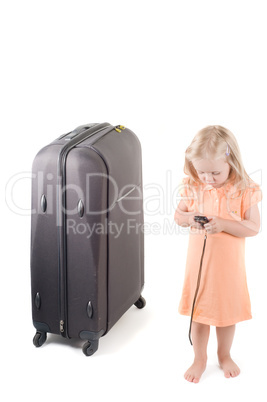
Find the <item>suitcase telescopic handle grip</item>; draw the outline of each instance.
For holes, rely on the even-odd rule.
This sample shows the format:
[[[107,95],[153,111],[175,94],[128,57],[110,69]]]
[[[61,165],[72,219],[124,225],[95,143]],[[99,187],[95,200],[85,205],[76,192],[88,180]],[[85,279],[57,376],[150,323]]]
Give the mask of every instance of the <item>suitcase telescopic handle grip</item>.
[[[71,137],[72,137],[79,134],[87,129],[88,129],[96,125],[97,124],[88,123],[90,124],[87,124],[79,126],[72,131],[71,133]]]
[[[84,125],[79,126],[72,131],[66,134],[64,134],[58,138],[59,140],[64,139],[65,141],[69,141],[86,130],[91,128],[98,124],[86,124]]]
[[[69,141],[73,139],[85,131],[89,129],[95,128],[95,130],[99,130],[104,128],[111,127],[109,123],[97,124],[99,123],[89,123],[87,124],[86,124],[79,126],[72,131],[59,137],[58,140],[62,140]]]

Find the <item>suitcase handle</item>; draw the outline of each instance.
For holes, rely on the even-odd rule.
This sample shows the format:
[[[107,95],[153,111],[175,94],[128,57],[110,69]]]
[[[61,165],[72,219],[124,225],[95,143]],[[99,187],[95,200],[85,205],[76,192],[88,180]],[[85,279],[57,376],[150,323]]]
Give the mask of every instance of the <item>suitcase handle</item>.
[[[80,134],[82,132],[88,129],[93,127],[94,126],[98,124],[96,123],[90,123],[88,124],[87,124],[79,126],[72,131],[73,132],[68,133],[66,137],[63,138],[66,140],[70,140],[75,137],[75,136]]]

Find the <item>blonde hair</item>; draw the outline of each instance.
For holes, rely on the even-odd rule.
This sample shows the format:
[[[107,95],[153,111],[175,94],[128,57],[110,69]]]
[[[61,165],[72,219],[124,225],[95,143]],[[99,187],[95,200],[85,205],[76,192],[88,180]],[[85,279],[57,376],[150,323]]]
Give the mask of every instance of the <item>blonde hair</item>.
[[[239,147],[235,137],[231,131],[219,125],[212,125],[204,128],[197,133],[189,146],[186,150],[185,155],[184,173],[189,175],[189,184],[194,184],[194,182],[201,183],[201,182],[193,165],[192,161],[199,159],[208,159],[215,160],[221,158],[230,165],[230,169],[228,178],[225,183],[226,184],[230,183],[236,186],[242,193],[251,181],[244,168]]]

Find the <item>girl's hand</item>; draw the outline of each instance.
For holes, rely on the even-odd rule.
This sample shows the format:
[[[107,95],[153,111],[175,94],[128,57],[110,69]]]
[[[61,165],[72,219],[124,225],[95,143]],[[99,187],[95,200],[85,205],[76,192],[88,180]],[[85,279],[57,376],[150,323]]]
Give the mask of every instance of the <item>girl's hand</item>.
[[[199,213],[196,214],[190,217],[188,223],[189,221],[189,225],[192,229],[193,228],[200,230],[204,230],[204,228],[200,223],[195,221],[194,218],[196,216],[201,216],[199,215],[203,216]]]
[[[207,216],[207,217],[209,220],[209,222],[203,225],[208,234],[214,234],[222,232],[224,230],[223,225],[223,223],[224,219],[216,216]]]

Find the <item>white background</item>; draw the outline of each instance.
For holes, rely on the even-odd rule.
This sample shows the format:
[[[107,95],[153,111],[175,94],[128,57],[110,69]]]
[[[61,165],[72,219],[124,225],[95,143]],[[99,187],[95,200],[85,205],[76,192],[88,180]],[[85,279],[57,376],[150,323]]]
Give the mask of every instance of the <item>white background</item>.
[[[188,238],[188,234],[163,231],[167,221],[173,223],[176,187],[183,175],[184,151],[198,130],[208,124],[220,124],[230,129],[238,140],[247,172],[262,186],[263,196],[265,192],[266,149],[263,142],[266,135],[267,83],[266,37],[267,33],[265,2],[256,0],[192,1],[153,0],[71,1],[24,1],[1,1],[0,14],[1,58],[1,245],[1,342],[2,392],[6,402],[19,398],[30,402],[51,400],[144,401],[165,398],[169,401],[202,401],[246,399],[265,394],[266,328],[266,281],[264,203],[260,204],[262,228],[257,237],[246,239],[246,259],[248,283],[252,304],[253,320],[238,324],[231,354],[241,368],[241,375],[234,379],[225,379],[217,364],[215,328],[212,328],[208,350],[209,357],[207,369],[198,385],[186,382],[182,375],[192,362],[193,352],[187,337],[189,320],[177,313],[183,280]],[[158,232],[146,233],[145,242],[146,285],[143,294],[148,302],[146,308],[139,311],[133,306],[100,342],[98,352],[88,359],[82,354],[80,341],[68,341],[52,335],[42,348],[36,349],[31,342],[35,332],[31,322],[30,287],[30,215],[18,215],[7,206],[4,195],[10,178],[21,172],[30,172],[33,159],[38,150],[61,135],[84,123],[105,121],[129,127],[139,136],[143,151],[143,176],[145,200],[145,220],[148,225],[158,224]],[[19,180],[13,190],[13,198],[20,209],[30,209],[30,179]],[[158,202],[149,202],[152,183],[160,188]]]

